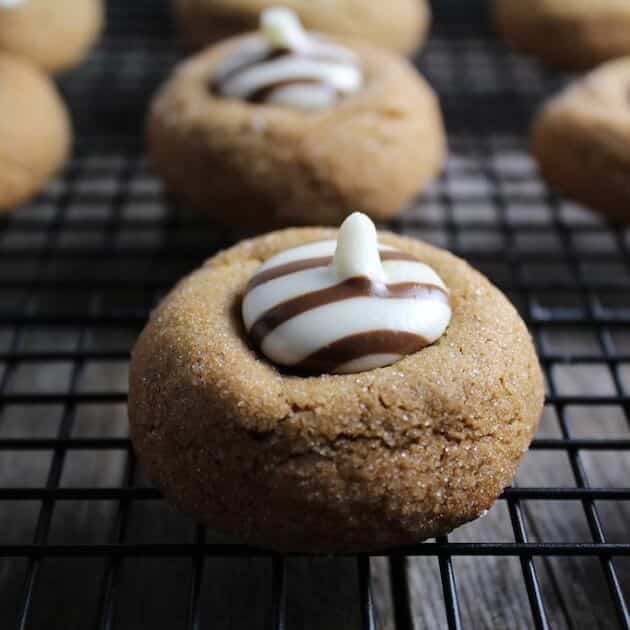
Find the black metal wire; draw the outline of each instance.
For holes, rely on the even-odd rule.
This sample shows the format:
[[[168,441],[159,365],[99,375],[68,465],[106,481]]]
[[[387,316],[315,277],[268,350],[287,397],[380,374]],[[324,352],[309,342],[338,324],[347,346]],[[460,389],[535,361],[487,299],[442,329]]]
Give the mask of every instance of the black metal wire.
[[[9,331],[11,339],[0,351],[0,414],[12,406],[61,405],[63,412],[57,433],[49,437],[0,437],[0,455],[35,451],[52,454],[46,482],[31,487],[0,486],[0,503],[40,501],[31,542],[0,545],[0,559],[19,557],[28,561],[14,627],[25,630],[33,617],[42,562],[55,558],[97,558],[105,561],[96,624],[102,630],[115,629],[123,590],[122,564],[130,558],[179,558],[189,560],[190,575],[185,626],[193,630],[203,629],[202,598],[207,557],[268,557],[271,562],[271,597],[267,627],[277,630],[288,628],[286,558],[238,545],[209,542],[203,527],[196,527],[194,541],[128,542],[130,511],[140,501],[162,501],[159,491],[137,484],[135,458],[126,437],[77,437],[72,434],[78,407],[87,404],[114,406],[126,402],[126,393],[109,386],[91,390],[78,387],[86,365],[129,361],[129,346],[93,347],[87,342],[90,332],[124,331],[132,339],[141,329],[152,306],[182,274],[198,266],[205,257],[243,236],[237,230],[209,229],[201,219],[177,212],[166,204],[143,158],[142,126],[148,98],[179,56],[165,3],[111,1],[107,35],[89,63],[62,80],[61,87],[71,106],[77,135],[75,156],[55,185],[18,213],[0,217],[0,332]],[[630,424],[630,392],[625,388],[621,371],[630,354],[617,348],[612,336],[630,326],[630,245],[626,230],[599,221],[567,219],[563,200],[547,191],[531,168],[507,172],[497,161],[498,149],[524,157],[526,127],[539,102],[567,79],[515,58],[494,40],[478,3],[444,0],[435,4],[436,29],[420,66],[441,95],[453,154],[471,159],[451,162],[422,205],[392,222],[390,228],[430,239],[455,251],[483,270],[515,300],[536,341],[549,387],[546,405],[555,411],[560,437],[537,437],[531,448],[550,457],[565,453],[576,486],[510,487],[500,497],[509,515],[513,541],[452,542],[445,538],[387,553],[396,630],[416,630],[407,558],[434,557],[439,565],[446,621],[450,630],[467,627],[466,613],[459,606],[457,564],[452,558],[501,556],[519,559],[535,628],[546,630],[553,624],[537,572],[537,561],[556,557],[595,558],[600,562],[619,628],[630,629],[630,619],[617,564],[630,556],[630,542],[608,542],[599,501],[630,502],[629,487],[592,487],[583,458],[586,452],[630,453],[630,438],[576,438],[567,410],[573,406],[621,410]],[[49,541],[56,504],[73,500],[85,502],[114,501],[116,509],[109,537],[102,544],[56,544]],[[580,502],[588,525],[589,542],[530,540],[527,529],[527,501]],[[122,482],[114,487],[67,487],[60,485],[67,457],[81,451],[119,452],[125,460]],[[615,391],[605,395],[564,393],[556,388],[553,371],[560,366],[599,366],[609,372]],[[15,391],[11,385],[19,368],[35,365],[47,369],[60,361],[71,365],[69,384],[63,391]],[[360,624],[368,630],[378,627],[370,576],[370,557],[376,553],[356,556]],[[563,353],[547,349],[543,333],[570,327],[595,335],[597,349]],[[26,343],[34,330],[76,332],[74,347],[32,348]],[[554,249],[522,249],[520,240],[554,238]],[[497,240],[496,248],[470,246],[466,239],[477,233]],[[543,219],[537,223],[511,213],[518,206],[537,209]],[[590,251],[579,246],[580,239],[607,239],[611,246]],[[490,221],[471,215],[469,210],[482,206],[493,212]],[[563,274],[530,273],[535,264],[544,269],[561,267]],[[469,180],[484,183],[486,189],[458,190]],[[518,78],[521,71],[529,72],[531,83]],[[606,302],[622,297],[619,309]],[[131,210],[149,208],[148,217]],[[594,272],[613,267],[619,272]]]
[[[269,558],[269,552],[261,549],[230,544],[208,543],[202,546],[189,543],[175,543],[115,544],[22,544],[0,545],[0,557],[51,558],[190,558],[202,552],[206,557],[230,557],[239,558],[258,557]],[[379,551],[377,555],[388,555],[393,558],[416,557],[487,557],[491,556],[504,557],[566,557],[625,558],[630,557],[630,544],[622,543],[450,543],[446,544],[432,543]],[[347,554],[339,553],[339,557],[373,556],[375,554]],[[313,554],[299,553],[298,557],[308,557]],[[297,554],[288,554],[289,557]]]
[[[205,557],[203,553],[203,546],[205,538],[205,533],[203,527],[199,525],[196,528],[196,542],[199,548],[199,552],[193,559],[193,565],[189,596],[189,605],[187,627],[190,630],[200,630],[201,626],[201,614],[200,597],[202,585]]]
[[[119,557],[106,556],[106,564],[104,574],[102,593],[99,616],[99,630],[109,630],[114,627],[116,599],[120,576],[120,561]],[[110,539],[114,545],[121,545],[124,540],[128,524],[129,510],[129,500],[123,496],[119,501]],[[123,487],[130,487],[134,478],[135,466],[135,458],[132,452],[129,452],[125,464],[125,471],[123,479]],[[193,577],[191,581],[196,588],[196,582],[200,577],[201,569],[198,565],[199,560],[198,556],[193,556],[194,568]],[[197,615],[198,609],[195,602],[190,605],[193,615]]]
[[[30,557],[26,575],[22,601],[19,609],[17,630],[26,630],[32,605],[34,588],[40,569],[41,557]],[[47,541],[51,525],[54,506],[54,501],[48,498],[42,501],[36,526],[34,538],[34,545],[43,545]],[[51,490],[58,487],[63,469],[65,455],[65,451],[56,444],[53,451],[53,456],[46,482],[46,489]],[[49,237],[52,243],[55,240],[62,225],[65,212],[72,199],[72,187],[68,187],[68,192],[60,201],[55,213],[55,218],[50,228]],[[76,407],[75,402],[71,401],[65,406],[63,417],[57,435],[58,440],[67,440],[71,432]],[[83,367],[83,361],[79,359],[73,363],[69,391],[70,396],[76,391],[79,376]],[[40,272],[45,268],[51,254],[49,249],[38,261],[38,265]],[[82,346],[85,332],[84,328],[79,328],[80,333],[78,347]],[[7,397],[3,396],[3,403],[7,403]],[[78,171],[73,175],[78,178]],[[31,285],[28,290],[34,290]]]
[[[447,621],[449,630],[461,630],[462,626],[460,609],[458,601],[457,590],[451,556],[448,552],[443,552],[438,555],[441,578],[445,604]],[[444,547],[448,547],[448,538],[445,536],[437,539],[438,544]]]
[[[361,617],[361,626],[362,630],[376,630],[374,605],[373,602],[371,584],[370,561],[369,557],[363,556],[358,558],[357,562],[357,566],[359,593],[359,597]]]
[[[389,570],[395,626],[398,630],[415,630],[415,625],[413,619],[413,613],[411,605],[410,588],[407,571],[408,571],[407,556],[395,555],[390,557],[389,562]]]
[[[540,586],[533,559],[531,556],[521,556],[521,564],[533,616],[535,627],[539,630],[548,630],[549,624],[542,597]],[[527,538],[523,516],[518,499],[508,500],[512,525],[517,543],[527,543]]]
[[[287,598],[286,559],[275,555],[272,560],[272,598],[271,621],[270,630],[286,630]]]

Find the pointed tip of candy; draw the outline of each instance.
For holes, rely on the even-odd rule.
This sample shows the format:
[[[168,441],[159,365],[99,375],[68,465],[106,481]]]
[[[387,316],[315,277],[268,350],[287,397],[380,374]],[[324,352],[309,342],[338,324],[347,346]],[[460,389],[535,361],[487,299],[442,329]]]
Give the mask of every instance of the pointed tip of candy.
[[[337,273],[340,278],[346,278],[358,276],[365,276],[377,280],[383,280],[384,274],[379,253],[377,232],[374,224],[368,216],[359,212],[355,212],[346,218],[339,230],[334,262]]]
[[[368,215],[358,211],[356,211],[347,216],[343,222],[340,229],[342,229],[347,225],[358,225],[365,226],[365,228],[371,229],[375,234],[376,230],[375,225]]]
[[[292,48],[301,42],[306,36],[298,15],[290,9],[283,7],[271,7],[261,12],[260,19],[260,28],[267,39],[272,46]]]

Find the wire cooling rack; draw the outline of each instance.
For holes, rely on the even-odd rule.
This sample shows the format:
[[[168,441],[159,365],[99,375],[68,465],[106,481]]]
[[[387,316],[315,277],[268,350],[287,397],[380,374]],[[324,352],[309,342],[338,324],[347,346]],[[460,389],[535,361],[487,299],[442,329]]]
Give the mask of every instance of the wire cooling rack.
[[[391,228],[452,249],[489,275],[513,300],[531,328],[547,378],[548,396],[542,428],[516,479],[486,517],[445,537],[380,557],[305,560],[281,558],[219,538],[164,508],[159,492],[144,482],[128,442],[125,411],[128,352],[150,309],[174,282],[212,253],[241,237],[237,232],[217,232],[167,206],[142,154],[142,122],[148,98],[178,58],[167,9],[160,2],[110,2],[108,32],[88,63],[60,81],[73,113],[77,135],[75,156],[58,179],[33,202],[0,220],[0,627],[5,628],[344,628],[630,628],[626,597],[630,581],[629,511],[630,263],[628,232],[551,193],[539,178],[526,152],[525,131],[535,107],[567,79],[512,54],[491,35],[482,5],[455,1],[438,3],[433,38],[418,64],[441,95],[450,137],[451,157],[441,179]]]

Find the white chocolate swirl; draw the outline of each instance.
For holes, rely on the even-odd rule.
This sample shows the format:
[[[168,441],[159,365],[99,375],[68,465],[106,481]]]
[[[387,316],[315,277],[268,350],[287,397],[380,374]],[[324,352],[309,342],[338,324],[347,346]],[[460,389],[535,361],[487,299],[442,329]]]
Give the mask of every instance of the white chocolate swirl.
[[[275,8],[264,11],[261,16],[261,34],[250,38],[243,43],[234,55],[225,60],[218,69],[213,81],[213,90],[223,97],[290,107],[302,110],[315,110],[334,106],[342,96],[356,92],[361,88],[363,81],[357,58],[352,51],[304,31],[296,15],[288,9]]]
[[[324,373],[344,373],[359,372],[388,365],[433,343],[445,332],[451,317],[449,293],[442,280],[432,268],[402,251],[378,243],[374,225],[366,215],[355,213],[348,218],[341,227],[337,241],[322,241],[286,250],[265,262],[250,280],[242,305],[242,315],[246,330],[259,350],[274,363],[301,371]]]

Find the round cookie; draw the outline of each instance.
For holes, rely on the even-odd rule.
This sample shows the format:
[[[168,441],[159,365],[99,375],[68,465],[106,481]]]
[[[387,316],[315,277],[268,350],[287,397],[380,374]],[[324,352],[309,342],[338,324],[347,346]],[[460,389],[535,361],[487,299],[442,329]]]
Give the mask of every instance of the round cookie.
[[[602,211],[612,219],[626,222],[630,222],[630,103],[628,89],[630,85],[630,56],[607,63],[575,82],[546,104],[535,120],[531,132],[531,150],[544,177],[556,188],[586,205]]]
[[[65,70],[78,64],[86,55],[101,31],[104,15],[103,0],[0,0],[0,49],[26,58],[47,71],[54,72]]]
[[[549,64],[577,68],[589,67],[610,59],[630,54],[630,3],[624,0],[495,0],[495,21],[498,29],[514,48],[538,57]]]
[[[168,191],[183,203],[209,216],[212,220],[229,225],[263,228],[305,224],[336,225],[357,207],[376,220],[390,219],[427,184],[440,168],[446,153],[446,141],[439,105],[434,93],[408,62],[380,48],[355,42],[350,47],[359,55],[366,79],[360,92],[344,97],[336,106],[311,113],[267,104],[258,104],[216,96],[209,84],[218,66],[247,40],[245,36],[206,51],[181,64],[155,98],[147,122],[148,150],[157,171],[162,177]]]
[[[42,188],[51,176],[63,163],[68,153],[71,141],[71,129],[67,110],[54,85],[46,75],[26,61],[0,52],[0,211],[10,209],[28,199]]]
[[[387,47],[404,54],[412,53],[424,42],[430,23],[430,11],[426,0],[351,0],[310,0],[306,2],[299,0],[285,0],[281,5],[295,11],[307,28],[314,30],[341,36],[357,37],[380,46]],[[198,49],[227,38],[254,29],[261,11],[279,4],[270,0],[174,0],[174,11],[182,32],[191,46]]]
[[[449,288],[453,312],[449,329],[436,343],[387,367],[356,374],[305,377],[278,370],[254,350],[244,335],[239,305],[249,280],[261,262],[290,247],[336,237],[334,229],[306,228],[276,232],[244,242],[214,257],[175,288],[154,313],[134,348],[130,369],[129,412],[132,440],[142,465],[172,503],[215,529],[233,534],[246,543],[290,552],[347,552],[410,544],[445,532],[482,514],[509,482],[536,429],[543,405],[543,378],[527,329],[507,299],[478,272],[447,252],[415,240],[381,232],[381,242],[407,252],[434,268]]]

